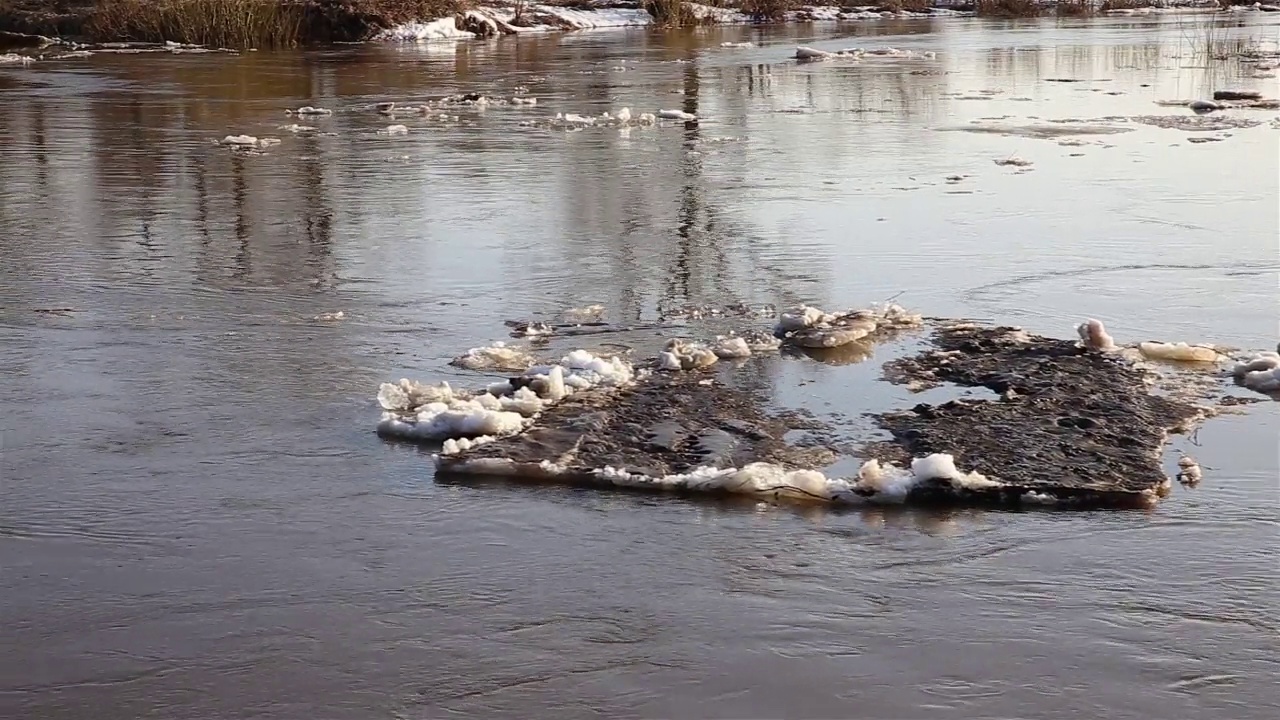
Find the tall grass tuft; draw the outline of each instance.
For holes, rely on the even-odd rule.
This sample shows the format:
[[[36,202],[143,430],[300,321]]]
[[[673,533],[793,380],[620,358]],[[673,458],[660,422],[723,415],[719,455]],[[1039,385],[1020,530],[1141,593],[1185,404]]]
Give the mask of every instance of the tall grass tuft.
[[[656,25],[666,27],[681,27],[701,24],[702,20],[695,14],[690,6],[683,0],[643,0],[642,6],[654,19]]]
[[[108,41],[164,42],[169,41],[217,47],[237,48],[294,46],[304,42],[306,8],[303,4],[278,0],[100,0],[84,29],[86,35],[93,39]]]

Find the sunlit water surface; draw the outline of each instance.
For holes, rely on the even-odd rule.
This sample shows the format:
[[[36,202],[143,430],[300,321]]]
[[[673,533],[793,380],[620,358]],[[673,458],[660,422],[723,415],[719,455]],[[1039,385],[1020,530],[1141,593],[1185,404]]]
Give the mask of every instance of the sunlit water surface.
[[[1192,145],[1189,133],[1127,122],[1128,133],[1050,139],[947,130],[985,117],[1007,124],[1187,113],[1154,100],[1207,97],[1217,88],[1280,89],[1247,66],[1203,58],[1196,18],[1003,23],[952,21],[711,29],[695,34],[609,32],[472,43],[222,56],[110,55],[0,69],[0,640],[0,716],[17,718],[838,717],[1275,718],[1278,417],[1274,402],[1217,420],[1173,445],[1199,457],[1208,479],[1148,513],[813,512],[557,489],[434,483],[428,454],[374,437],[376,383],[404,376],[477,382],[445,363],[469,347],[505,337],[502,321],[602,302],[613,320],[653,320],[662,306],[743,301],[853,306],[889,298],[931,315],[981,318],[1066,337],[1082,316],[1101,317],[1121,340],[1201,340],[1263,350],[1276,341],[1278,138],[1274,111],[1233,111],[1262,125],[1208,134],[1225,140]],[[778,358],[756,361],[748,376],[780,399],[867,427],[860,414],[907,395],[876,381],[877,362],[840,366]],[[376,135],[389,121],[360,107],[466,91],[508,95],[524,85],[538,106],[458,110],[458,124],[405,118],[407,137]],[[681,108],[706,117],[698,126],[565,133],[520,125],[561,112],[597,113]],[[937,51],[938,60],[794,64],[797,42],[832,50],[859,44]],[[292,137],[283,108],[311,104],[337,110],[313,123],[333,136]],[[238,132],[284,140],[261,156],[236,156],[213,141]],[[1255,14],[1221,37],[1274,45],[1280,26]],[[1012,154],[1034,162],[1029,173],[994,163]]]

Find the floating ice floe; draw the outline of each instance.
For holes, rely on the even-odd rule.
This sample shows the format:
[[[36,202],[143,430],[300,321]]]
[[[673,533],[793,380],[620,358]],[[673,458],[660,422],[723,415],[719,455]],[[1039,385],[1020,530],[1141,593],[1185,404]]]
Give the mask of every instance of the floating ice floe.
[[[400,124],[394,124],[378,130],[377,134],[385,136],[401,136],[406,135],[410,132],[407,126]]]
[[[775,336],[799,347],[815,349],[826,349],[838,347],[860,340],[879,330],[899,330],[917,327],[923,323],[923,318],[891,302],[883,307],[853,310],[832,314],[812,306],[802,305],[782,313],[774,331]]]
[[[1213,363],[1220,359],[1219,353],[1212,347],[1201,345],[1189,345],[1184,342],[1168,343],[1148,341],[1139,343],[1138,348],[1144,357],[1155,360],[1180,362]]]
[[[327,116],[333,114],[332,110],[309,106],[304,106],[299,108],[286,110],[286,114],[300,116]]]
[[[686,122],[695,121],[699,119],[696,114],[690,113],[684,111],[672,109],[662,109],[656,114],[659,119],[682,121]]]
[[[511,347],[502,342],[496,342],[492,346],[473,348],[463,355],[453,359],[449,364],[471,370],[488,370],[521,371],[526,370],[536,362],[534,358],[519,348]]]
[[[1232,376],[1245,387],[1256,392],[1267,394],[1272,394],[1280,392],[1280,345],[1275,352],[1266,352],[1258,354],[1249,359],[1235,365],[1232,369]]]
[[[614,113],[605,112],[598,116],[584,115],[573,113],[558,113],[552,118],[546,122],[525,121],[520,124],[527,126],[543,125],[556,129],[579,130],[591,127],[608,127],[625,129],[636,126],[650,126],[657,123],[654,114],[644,113],[634,117],[629,107],[624,107]]]
[[[35,59],[29,56],[12,53],[0,53],[0,65],[11,65],[15,64],[24,65],[28,65],[36,61]]]
[[[280,140],[276,138],[260,138],[253,136],[241,134],[243,135],[227,135],[218,143],[235,149],[264,149],[279,144]]]
[[[793,57],[800,62],[812,62],[842,59],[860,60],[869,57],[895,59],[908,59],[931,60],[936,58],[936,53],[932,51],[917,52],[910,50],[889,47],[879,48],[851,48],[834,51],[827,51],[806,46],[797,46]]]

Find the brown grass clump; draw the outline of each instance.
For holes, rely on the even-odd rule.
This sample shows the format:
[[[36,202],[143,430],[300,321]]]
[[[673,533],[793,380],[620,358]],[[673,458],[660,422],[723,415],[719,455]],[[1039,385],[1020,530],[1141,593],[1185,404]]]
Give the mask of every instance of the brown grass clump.
[[[756,21],[780,21],[785,19],[786,12],[793,9],[796,4],[795,0],[741,0],[740,7],[741,12]]]
[[[1058,0],[1055,4],[1055,12],[1058,16],[1065,17],[1085,17],[1093,15],[1097,10],[1093,0]]]
[[[169,41],[230,48],[291,46],[301,43],[304,14],[303,5],[282,3],[278,0],[102,0],[91,15],[85,29],[87,35],[95,40],[153,42]]]
[[[1041,15],[1041,8],[1032,0],[977,0],[975,4],[976,13],[981,16],[1002,17],[1029,17]]]
[[[693,12],[691,7],[683,0],[642,0],[642,6],[654,19],[656,25],[666,27],[683,27],[701,24],[702,20]]]

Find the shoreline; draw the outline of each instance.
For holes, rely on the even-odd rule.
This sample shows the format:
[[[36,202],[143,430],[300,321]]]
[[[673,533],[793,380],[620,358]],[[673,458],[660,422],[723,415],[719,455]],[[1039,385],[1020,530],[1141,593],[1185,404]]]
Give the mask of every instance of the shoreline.
[[[84,43],[146,43],[233,49],[322,45],[337,42],[403,42],[486,39],[505,35],[540,34],[588,30],[688,26],[862,22],[984,16],[1005,19],[1056,15],[1062,17],[1140,15],[1174,12],[1218,13],[1249,11],[1280,11],[1280,6],[1220,5],[1218,0],[976,0],[862,0],[854,5],[831,0],[799,5],[780,0],[768,12],[739,1],[735,7],[720,7],[694,2],[669,2],[666,11],[658,5],[664,0],[551,0],[542,4],[519,0],[485,0],[473,5],[466,0],[419,0],[419,13],[438,17],[415,17],[403,2],[394,11],[379,12],[381,0],[366,0],[367,5],[337,0],[169,0],[145,4],[145,0],[81,0],[56,5],[62,12],[46,9],[51,3],[34,0],[0,0],[0,53],[40,50],[51,45],[80,45]],[[237,3],[243,15],[259,12],[262,16],[239,20],[235,27],[209,10],[221,3]],[[1003,3],[1026,2],[1020,14],[1002,12]],[[175,7],[208,17],[179,15]],[[983,10],[982,2],[998,3]]]

